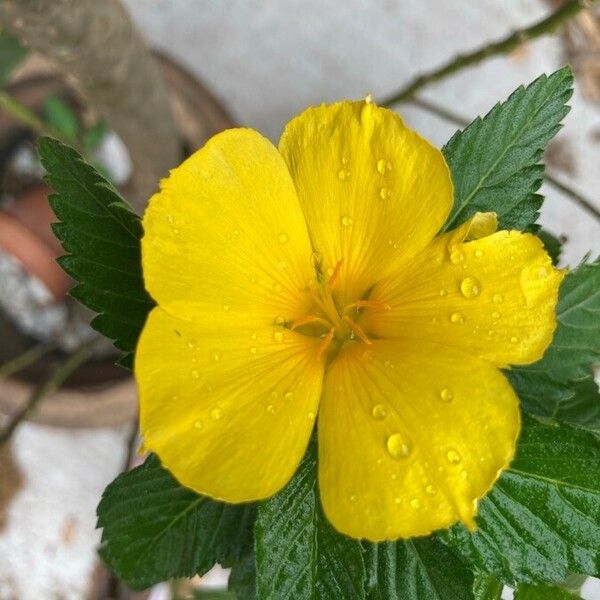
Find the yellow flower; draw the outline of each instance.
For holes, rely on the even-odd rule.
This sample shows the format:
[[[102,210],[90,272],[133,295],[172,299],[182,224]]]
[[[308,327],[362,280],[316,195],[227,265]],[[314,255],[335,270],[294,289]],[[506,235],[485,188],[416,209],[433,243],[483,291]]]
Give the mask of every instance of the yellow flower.
[[[472,527],[478,503],[512,459],[520,425],[517,397],[499,368],[537,361],[551,340],[561,273],[554,268],[539,239],[529,233],[497,230],[494,213],[477,214],[455,230],[436,236],[451,212],[453,191],[449,170],[441,153],[405,125],[397,115],[368,101],[324,105],[306,110],[287,125],[277,148],[252,129],[233,129],[217,135],[166,178],[145,213],[142,247],[145,284],[158,305],[150,314],[138,345],[135,370],[139,387],[143,441],[183,485],[211,497],[234,503],[267,498],[281,489],[294,474],[317,422],[320,496],[327,518],[339,532],[375,541],[422,535],[460,520]]]

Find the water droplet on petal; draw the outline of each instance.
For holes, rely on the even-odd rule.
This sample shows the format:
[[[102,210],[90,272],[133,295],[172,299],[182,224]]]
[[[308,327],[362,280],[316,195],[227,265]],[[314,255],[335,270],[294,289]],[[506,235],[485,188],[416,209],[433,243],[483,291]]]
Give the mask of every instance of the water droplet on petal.
[[[230,305],[226,304],[223,305],[223,309],[226,313],[227,312],[230,310]]]
[[[394,433],[388,437],[386,444],[387,449],[390,455],[394,458],[404,458],[408,457],[411,452],[411,448],[404,438],[400,433]]]
[[[513,343],[513,344],[518,342],[518,338],[516,336],[512,336],[510,339],[510,342]]]
[[[376,404],[373,408],[372,410],[372,414],[373,418],[377,420],[381,420],[385,418],[387,414],[387,410],[384,404]]]
[[[421,503],[417,498],[413,498],[410,502],[410,506],[415,510],[417,510],[421,508]]]
[[[444,402],[450,402],[454,399],[454,394],[451,389],[445,388],[440,391],[440,399]]]
[[[484,255],[483,251],[480,249],[476,249],[474,253],[475,257],[480,258]]]
[[[487,333],[488,337],[494,337],[496,335],[496,331],[492,329],[489,329]]]
[[[216,407],[211,410],[211,418],[214,420],[218,420],[222,419],[223,415],[223,411],[220,407]]]
[[[347,165],[349,162],[349,160],[347,156],[343,156],[341,159],[341,161],[343,165]]]
[[[461,292],[465,298],[474,298],[480,295],[481,291],[481,284],[476,278],[472,277],[466,277],[461,281],[460,288]]]
[[[425,490],[427,494],[432,496],[436,494],[437,492],[436,487],[430,484],[426,486]]]
[[[465,260],[465,255],[463,251],[456,249],[455,249],[451,251],[450,255],[450,259],[453,264],[460,264],[464,262]]]
[[[202,429],[203,425],[202,421],[198,419],[194,423],[194,427],[197,429]]]
[[[314,421],[315,417],[315,413],[313,412],[308,412],[307,417],[309,421]]]
[[[350,174],[350,173],[348,170],[344,169],[340,169],[338,172],[338,178],[343,181],[347,180],[349,178]]]
[[[213,360],[217,362],[221,360],[221,356],[219,352],[220,351],[214,350],[211,355]]]
[[[461,478],[465,480],[468,479],[468,472],[466,470],[462,470],[460,474]]]
[[[396,505],[400,505],[402,501],[401,497],[396,497],[394,498],[394,502]]]
[[[288,242],[289,239],[287,233],[283,232],[280,232],[278,236],[278,241],[280,244],[284,244]]]
[[[496,320],[500,319],[501,315],[498,311],[493,311],[491,315],[492,317],[492,319]]]
[[[255,347],[251,347],[250,349],[250,353],[252,354],[256,354],[257,352],[257,348]]]
[[[461,457],[459,453],[455,450],[453,449],[449,449],[446,454],[447,460],[452,464],[457,464],[461,462]]]
[[[442,288],[439,292],[439,294],[442,298],[443,297],[447,296],[447,290],[443,289]]]
[[[438,318],[434,316],[434,317],[431,318],[431,323],[434,324],[438,324],[439,320]]]
[[[191,372],[191,377],[194,379],[198,380],[200,377],[199,371],[197,369],[193,369]]]
[[[502,303],[504,299],[502,295],[500,294],[495,294],[492,299],[495,304],[498,304]]]
[[[382,175],[391,170],[391,163],[387,160],[383,158],[377,162],[377,171]]]
[[[283,332],[279,331],[275,331],[273,335],[274,341],[278,343],[282,343],[284,339],[284,335]]]
[[[285,399],[289,401],[293,399],[294,395],[295,394],[291,391],[289,391],[284,395]]]
[[[267,413],[271,414],[275,414],[275,409],[274,405],[270,404],[266,406],[266,409]]]
[[[385,200],[389,199],[392,195],[392,193],[390,189],[384,187],[382,188],[381,188],[379,193],[381,200]]]
[[[275,325],[281,326],[285,324],[285,320],[283,316],[277,316],[274,321]]]
[[[463,315],[459,312],[455,312],[450,315],[450,321],[455,324],[463,324],[465,320]]]
[[[348,215],[344,215],[343,217],[342,215],[341,222],[342,226],[346,227],[350,227],[353,223],[353,222],[352,218]]]

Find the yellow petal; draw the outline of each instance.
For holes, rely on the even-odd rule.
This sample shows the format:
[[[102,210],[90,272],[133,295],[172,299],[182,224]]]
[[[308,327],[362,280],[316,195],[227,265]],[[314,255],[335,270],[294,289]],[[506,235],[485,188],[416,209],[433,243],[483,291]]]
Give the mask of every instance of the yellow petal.
[[[440,151],[404,125],[400,117],[391,111],[366,102],[342,102],[308,109],[290,122],[283,133],[279,146],[293,177],[308,224],[313,245],[322,257],[322,269],[330,272],[342,261],[340,276],[334,294],[340,306],[356,301],[379,279],[395,271],[417,254],[428,244],[443,224],[452,206],[452,185],[448,168]]]
[[[246,129],[233,129],[218,134],[161,182],[161,191],[152,198],[143,220],[145,234],[142,243],[143,271],[147,289],[160,306],[174,316],[197,320],[203,318],[229,325],[236,323],[253,323],[268,326],[279,316],[291,321],[306,313],[308,297],[302,290],[314,276],[311,260],[311,248],[304,219],[293,184],[283,160],[275,147],[257,132]]]
[[[455,349],[417,341],[376,340],[371,347],[358,343],[345,347],[327,372],[319,416],[319,479],[322,504],[327,517],[336,529],[350,536],[377,541],[425,535],[437,529],[447,527],[460,520],[473,527],[478,500],[490,489],[502,469],[506,468],[513,456],[520,421],[517,398],[502,373],[487,362]]]
[[[551,340],[556,326],[555,311],[558,298],[558,288],[564,274],[554,267],[539,238],[531,234],[514,231],[502,231],[489,235],[495,220],[488,214],[478,215],[462,226],[439,237],[404,270],[378,283],[369,298],[389,305],[391,310],[365,312],[363,327],[377,337],[427,340],[462,349],[504,367],[510,364],[527,364],[540,359]]]
[[[305,451],[312,429],[321,391],[323,364],[316,359],[319,340],[274,327],[228,328],[210,322],[199,324],[174,318],[160,308],[155,308],[150,315],[139,342],[135,364],[135,373],[139,388],[141,429],[146,449],[157,453],[165,467],[184,485],[200,493],[229,502],[252,501],[270,496],[283,487],[294,473]]]

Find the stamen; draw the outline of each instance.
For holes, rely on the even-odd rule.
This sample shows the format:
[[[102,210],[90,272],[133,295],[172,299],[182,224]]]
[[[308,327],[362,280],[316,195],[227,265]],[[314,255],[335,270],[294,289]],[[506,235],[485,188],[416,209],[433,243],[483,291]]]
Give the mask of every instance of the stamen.
[[[331,328],[322,341],[319,346],[317,356],[317,360],[321,359],[333,340],[335,329]]]
[[[336,266],[327,284],[330,289],[334,286],[339,276],[341,269],[343,261],[343,259],[340,259],[336,265]]]
[[[374,300],[360,300],[351,304],[347,305],[344,311],[345,312],[352,308],[357,308],[357,310],[361,308],[369,308],[375,310],[391,310],[391,305],[382,301]]]
[[[362,341],[368,345],[372,344],[371,340],[368,338],[363,329],[348,316],[344,316],[343,321],[347,323],[351,329]]]
[[[291,324],[290,329],[293,330],[303,325],[314,323],[320,323],[326,326],[326,327],[330,327],[331,325],[328,321],[320,317],[312,315],[308,315],[297,319]]]

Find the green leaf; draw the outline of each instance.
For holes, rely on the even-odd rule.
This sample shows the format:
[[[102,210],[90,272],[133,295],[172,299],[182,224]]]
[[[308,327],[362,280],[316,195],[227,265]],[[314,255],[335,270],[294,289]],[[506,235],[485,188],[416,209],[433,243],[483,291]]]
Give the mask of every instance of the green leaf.
[[[545,585],[538,585],[522,584],[517,587],[514,596],[514,600],[581,600],[579,595],[574,594],[560,587]]]
[[[476,573],[473,587],[474,595],[474,600],[501,600],[503,585],[498,579],[486,573]]]
[[[371,568],[374,572],[369,577],[369,600],[386,600],[392,598],[401,598],[405,600],[473,600],[473,574],[456,555],[436,538],[430,537],[402,541],[377,544],[370,544]]]
[[[259,504],[258,515],[255,530],[255,542],[257,569],[257,597],[261,600],[341,600],[365,599],[365,569],[361,543],[337,533],[326,520],[321,508],[317,483],[317,459],[316,442],[314,438],[296,474],[290,483],[274,497]]]
[[[238,600],[256,600],[256,568],[254,551],[251,547],[232,567],[229,578],[228,585],[228,589],[233,592]]]
[[[508,470],[504,472],[491,492],[481,503],[475,532],[471,533],[462,524],[439,534],[472,565],[496,576],[504,582],[512,585],[517,582],[536,583],[557,583],[565,580],[571,571],[596,576],[600,573],[600,445],[600,439],[592,433],[565,425],[557,426],[543,423],[526,416],[515,459]]]
[[[68,255],[58,260],[61,266],[78,284],[69,293],[77,300],[99,314],[90,325],[114,341],[115,346],[126,354],[121,362],[124,366],[131,366],[133,352],[147,316],[154,304],[145,290],[141,269],[140,241],[142,230],[140,219],[121,198],[115,188],[100,175],[73,149],[52,138],[41,138],[39,142],[40,159],[47,172],[46,180],[56,193],[50,196],[50,203],[60,223],[53,225],[54,231]]]
[[[66,103],[56,96],[48,96],[43,103],[43,111],[44,117],[47,123],[55,132],[59,134],[65,139],[71,141],[76,141],[79,133],[79,126],[76,114]]]
[[[0,85],[3,85],[9,78],[13,71],[25,57],[27,53],[27,49],[20,45],[19,41],[6,30],[0,28]]]
[[[99,527],[103,529],[99,553],[111,569],[133,589],[142,589],[156,583],[177,577],[187,577],[207,572],[216,562],[227,567],[238,561],[251,544],[255,507],[251,505],[229,505],[211,500],[181,486],[160,464],[157,458],[151,455],[142,466],[121,475],[106,488],[97,510]]]
[[[542,75],[526,88],[520,87],[503,103],[496,105],[485,117],[476,119],[465,129],[456,133],[442,150],[449,164],[455,187],[454,205],[445,228],[450,229],[463,222],[478,211],[493,211],[497,213],[501,228],[527,230],[536,221],[543,198],[536,193],[541,184],[544,168],[540,163],[545,146],[560,128],[560,123],[569,110],[566,104],[572,94],[573,77],[570,68],[566,67],[548,76]]]
[[[600,359],[600,262],[596,262],[583,264],[567,275],[561,284],[557,309],[557,327],[552,343],[541,360],[531,365],[512,368],[506,373],[521,400],[524,410],[538,416],[600,431],[600,395],[592,374],[592,368]]]
[[[558,238],[548,231],[544,229],[539,229],[536,234],[542,241],[546,250],[551,258],[554,265],[558,264],[561,255],[562,249],[562,243],[559,238]]]

